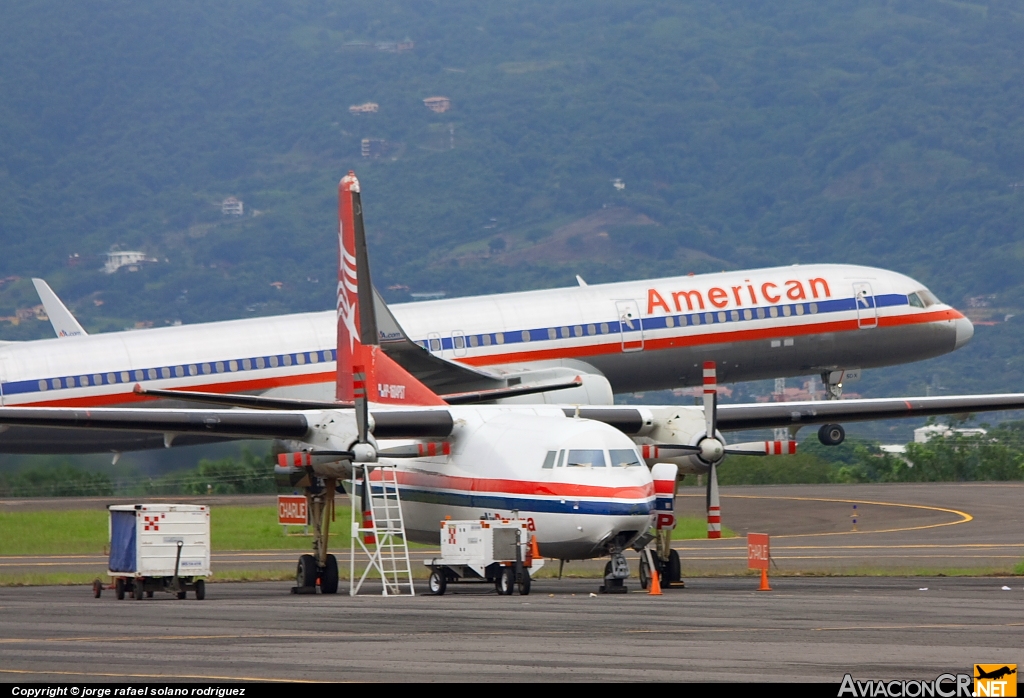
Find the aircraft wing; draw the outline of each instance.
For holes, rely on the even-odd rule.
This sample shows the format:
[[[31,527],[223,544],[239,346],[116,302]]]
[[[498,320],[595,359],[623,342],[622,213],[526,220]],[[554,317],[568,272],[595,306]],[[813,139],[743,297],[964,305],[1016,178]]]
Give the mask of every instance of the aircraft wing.
[[[724,430],[735,430],[785,427],[798,425],[924,417],[938,415],[1024,409],[1024,393],[1006,394],[950,396],[791,402],[786,403],[724,404],[718,406],[718,428]]]

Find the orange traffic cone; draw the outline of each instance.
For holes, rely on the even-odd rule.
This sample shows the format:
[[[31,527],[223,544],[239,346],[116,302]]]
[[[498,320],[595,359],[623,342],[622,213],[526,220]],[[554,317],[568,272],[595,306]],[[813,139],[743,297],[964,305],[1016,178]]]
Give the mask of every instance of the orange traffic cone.
[[[662,592],[660,584],[660,575],[656,567],[652,566],[650,568],[651,577],[650,582],[649,595],[662,595]],[[649,561],[651,561],[649,556]]]
[[[759,591],[770,591],[772,590],[769,585],[768,579],[767,568],[762,568],[761,573],[761,580],[760,584]]]
[[[540,560],[541,556],[539,552],[539,547],[537,541],[536,535],[531,536],[530,549],[530,557],[531,561],[535,559]]]

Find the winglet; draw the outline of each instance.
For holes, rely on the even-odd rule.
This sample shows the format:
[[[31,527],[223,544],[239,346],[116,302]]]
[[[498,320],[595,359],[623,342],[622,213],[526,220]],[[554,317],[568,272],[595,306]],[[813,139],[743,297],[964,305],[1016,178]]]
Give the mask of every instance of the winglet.
[[[448,404],[385,354],[379,345],[374,296],[367,253],[359,183],[353,171],[339,182],[338,275],[337,298],[337,375],[336,398],[342,402],[354,402],[353,383],[354,366],[365,368],[366,395],[370,403],[417,405],[444,405]]]
[[[43,279],[33,278],[32,282],[48,316],[57,337],[61,338],[72,336],[86,336],[87,332],[84,329]]]

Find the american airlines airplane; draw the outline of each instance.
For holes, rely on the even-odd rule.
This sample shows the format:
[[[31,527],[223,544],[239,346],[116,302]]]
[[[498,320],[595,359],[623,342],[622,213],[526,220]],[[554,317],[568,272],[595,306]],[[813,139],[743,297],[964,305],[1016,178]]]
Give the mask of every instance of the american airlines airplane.
[[[829,378],[844,370],[870,368],[922,360],[953,351],[973,337],[972,323],[912,278],[887,270],[853,265],[798,265],[443,300],[388,306],[376,292],[362,302],[375,304],[381,349],[432,390],[456,403],[485,400],[513,403],[612,404],[613,394],[700,385],[702,363],[713,359],[724,383],[819,373],[834,392],[839,390]],[[0,406],[121,406],[154,398],[134,392],[136,383],[152,389],[261,394],[274,397],[329,401],[333,398],[336,362],[336,313],[328,311],[87,336],[45,284],[36,288],[64,320],[55,339],[0,345]],[[58,440],[48,430],[11,427],[0,433],[0,452],[114,452],[209,441],[193,435],[182,435],[165,445],[150,435],[112,432],[62,434]]]

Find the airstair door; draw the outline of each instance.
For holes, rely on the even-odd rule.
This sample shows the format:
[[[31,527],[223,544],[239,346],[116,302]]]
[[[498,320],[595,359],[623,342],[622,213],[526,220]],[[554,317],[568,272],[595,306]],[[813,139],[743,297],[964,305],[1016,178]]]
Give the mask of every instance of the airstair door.
[[[644,334],[638,305],[635,300],[624,300],[616,302],[623,353],[644,350]]]
[[[857,320],[859,329],[869,329],[878,326],[878,319],[876,303],[870,283],[866,282],[855,282],[853,286],[855,302],[857,313]]]

